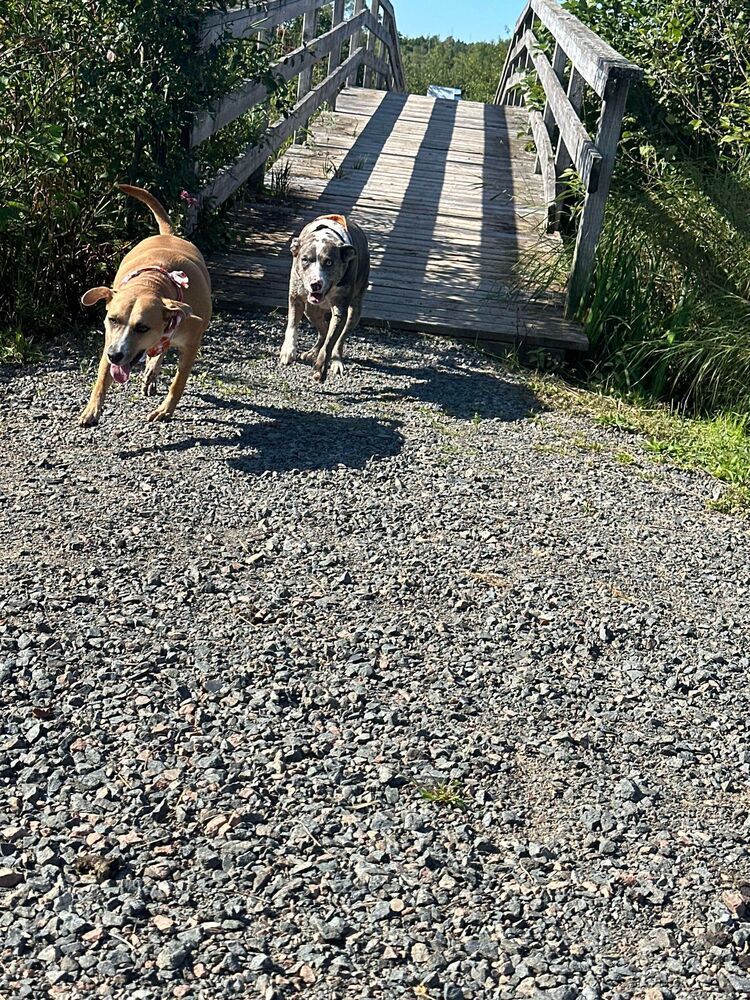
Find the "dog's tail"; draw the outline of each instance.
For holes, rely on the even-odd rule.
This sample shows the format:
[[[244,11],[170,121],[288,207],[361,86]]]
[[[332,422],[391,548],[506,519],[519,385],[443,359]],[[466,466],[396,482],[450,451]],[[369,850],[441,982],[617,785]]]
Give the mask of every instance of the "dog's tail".
[[[165,209],[157,199],[145,189],[135,186],[124,184],[118,184],[117,187],[124,193],[142,202],[150,208],[158,223],[160,235],[174,235],[174,230]]]

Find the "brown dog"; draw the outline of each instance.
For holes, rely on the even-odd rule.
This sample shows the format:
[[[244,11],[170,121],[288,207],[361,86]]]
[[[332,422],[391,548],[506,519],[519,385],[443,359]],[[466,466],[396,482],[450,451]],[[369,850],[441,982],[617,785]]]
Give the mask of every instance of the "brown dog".
[[[90,288],[82,297],[82,303],[87,307],[103,299],[107,302],[105,322],[105,344],[89,403],[80,415],[79,423],[84,426],[97,425],[106,393],[113,381],[128,382],[132,365],[148,355],[143,390],[145,396],[155,395],[164,352],[173,345],[180,352],[178,371],[162,404],[148,415],[149,421],[170,419],[182,395],[212,313],[210,278],[201,253],[193,244],[176,236],[165,210],[156,198],[143,189],[121,184],[119,189],[149,206],[159,224],[159,235],[145,238],[124,257],[111,287]]]

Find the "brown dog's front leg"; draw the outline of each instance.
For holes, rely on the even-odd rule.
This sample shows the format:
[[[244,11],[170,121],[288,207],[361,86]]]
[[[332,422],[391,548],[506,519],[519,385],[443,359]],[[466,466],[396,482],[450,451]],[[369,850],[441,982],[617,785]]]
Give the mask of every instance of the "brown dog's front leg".
[[[321,383],[326,380],[332,348],[345,328],[347,315],[339,306],[333,306],[331,320],[325,341],[319,352],[313,367],[313,379]]]
[[[99,364],[97,376],[88,404],[79,416],[79,425],[84,426],[94,426],[98,423],[107,391],[113,381],[110,371],[110,365],[105,350],[102,354]]]
[[[171,384],[166,397],[162,404],[148,415],[148,421],[164,421],[170,419],[183,393],[188,378],[198,353],[200,342],[179,348],[180,354],[177,373]]]

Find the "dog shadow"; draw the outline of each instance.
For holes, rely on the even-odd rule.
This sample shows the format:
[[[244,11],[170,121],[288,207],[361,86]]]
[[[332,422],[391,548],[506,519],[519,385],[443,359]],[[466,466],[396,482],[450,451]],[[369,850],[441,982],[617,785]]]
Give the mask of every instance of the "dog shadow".
[[[397,384],[381,388],[378,393],[381,398],[400,399],[411,399],[438,406],[445,415],[463,420],[488,419],[493,418],[508,422],[525,419],[543,410],[544,406],[531,391],[523,386],[510,383],[498,376],[455,367],[438,369],[428,366],[411,367],[385,364],[366,359],[357,359],[358,366],[399,380]]]
[[[361,417],[335,416],[321,412],[255,405],[200,393],[200,399],[218,409],[236,413],[240,419],[211,419],[204,421],[220,428],[219,433],[208,435],[192,434],[182,439],[161,444],[157,443],[120,453],[121,458],[141,457],[145,455],[187,451],[196,447],[204,449],[225,449],[227,467],[247,475],[259,475],[265,472],[321,471],[339,468],[362,469],[371,461],[393,457],[402,451],[404,441],[400,421]],[[241,420],[242,413],[251,413],[261,419]]]

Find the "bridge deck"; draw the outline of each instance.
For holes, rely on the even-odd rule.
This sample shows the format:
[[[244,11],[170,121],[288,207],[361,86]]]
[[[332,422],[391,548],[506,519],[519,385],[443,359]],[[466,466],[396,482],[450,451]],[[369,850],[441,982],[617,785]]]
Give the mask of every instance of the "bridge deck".
[[[351,216],[367,232],[372,254],[371,288],[364,302],[364,322],[474,338],[487,342],[523,343],[572,350],[585,350],[588,342],[578,327],[563,320],[561,297],[548,296],[544,306],[518,291],[514,267],[521,253],[543,253],[557,238],[541,235],[545,215],[540,178],[534,174],[534,156],[524,135],[527,119],[525,109],[444,100],[355,88],[340,93],[335,114],[326,112],[313,122],[308,144],[292,146],[274,169],[290,164],[290,184],[285,200],[238,204],[233,213],[233,248],[211,262],[219,307],[240,307],[249,303],[285,308],[290,265],[289,242],[306,221],[320,214],[339,213]]]

